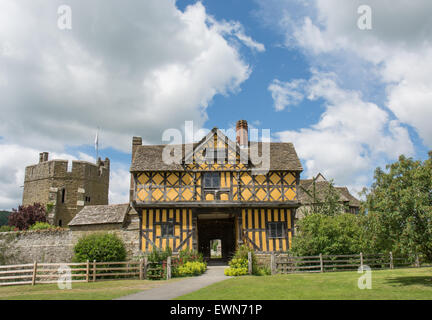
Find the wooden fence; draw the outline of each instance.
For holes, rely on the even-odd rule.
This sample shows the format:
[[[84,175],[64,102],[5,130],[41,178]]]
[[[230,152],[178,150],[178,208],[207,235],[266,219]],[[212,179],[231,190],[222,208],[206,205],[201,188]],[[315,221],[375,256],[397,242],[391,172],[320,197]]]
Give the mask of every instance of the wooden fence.
[[[157,263],[148,262],[146,258],[140,261],[118,262],[100,262],[68,263],[40,263],[13,265],[8,265],[0,266],[0,286],[13,285],[22,285],[29,284],[34,285],[37,283],[57,283],[61,281],[67,280],[73,283],[80,282],[92,282],[103,279],[127,279],[134,278],[142,280],[145,279],[160,279],[161,274],[167,279],[171,279],[171,257],[170,257],[163,263],[164,269]],[[155,272],[159,270],[164,270],[159,275]]]
[[[413,259],[408,257],[394,257],[391,252],[387,254],[373,254],[365,255],[361,253],[350,255],[322,255],[322,254],[315,256],[290,256],[282,254],[277,255],[273,253],[270,260],[270,266],[272,274],[281,273],[317,272],[351,271],[358,270],[359,267],[368,266],[372,269],[391,269],[403,267],[420,267],[422,264],[418,256]]]

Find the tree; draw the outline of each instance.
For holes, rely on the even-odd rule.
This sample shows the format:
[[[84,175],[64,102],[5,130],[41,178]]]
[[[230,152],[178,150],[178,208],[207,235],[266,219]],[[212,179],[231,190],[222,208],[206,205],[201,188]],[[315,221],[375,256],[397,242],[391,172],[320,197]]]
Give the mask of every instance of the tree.
[[[375,171],[374,181],[369,192],[367,192],[365,206],[369,217],[368,228],[370,245],[382,251],[392,251],[396,253],[413,257],[415,253],[424,255],[428,261],[432,261],[432,152],[429,152],[429,158],[424,161],[415,161],[402,155],[397,162],[386,166],[387,172],[378,167]]]
[[[318,213],[311,213],[299,221],[296,235],[293,239],[292,251],[295,255],[300,256],[317,255],[321,253],[328,255],[357,254],[365,249],[363,222],[366,217],[347,213],[343,213],[332,216]]]
[[[97,233],[95,234],[85,235],[79,239],[74,248],[74,262],[80,262],[91,261],[95,260],[99,262],[125,261],[127,254],[126,249],[122,240],[117,235],[108,233]]]
[[[29,227],[37,222],[46,222],[46,211],[44,206],[39,203],[34,203],[33,205],[19,206],[18,209],[13,209],[13,212],[9,215],[8,220],[8,225],[17,227],[20,230],[27,230]]]

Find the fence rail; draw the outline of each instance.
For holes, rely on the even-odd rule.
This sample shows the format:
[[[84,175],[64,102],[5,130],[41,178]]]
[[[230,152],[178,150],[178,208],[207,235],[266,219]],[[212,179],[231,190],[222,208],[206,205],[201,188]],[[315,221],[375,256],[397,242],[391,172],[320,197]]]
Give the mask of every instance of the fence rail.
[[[92,282],[103,279],[129,279],[133,278],[142,280],[145,279],[160,279],[162,276],[155,276],[155,263],[148,262],[146,258],[139,261],[117,262],[103,262],[89,261],[82,263],[38,263],[0,266],[0,286],[34,284],[39,283],[55,283],[66,280],[73,283],[78,282]],[[166,269],[162,274],[166,279],[171,279],[171,259],[168,259],[164,265]]]
[[[412,257],[393,257],[392,251],[387,254],[363,254],[363,253],[347,255],[323,255],[321,254],[317,256],[291,256],[284,254],[271,253],[270,265],[272,274],[279,273],[319,272],[352,271],[364,266],[368,266],[375,269],[383,269],[388,268],[392,269],[400,267],[419,267],[423,265],[418,256]]]

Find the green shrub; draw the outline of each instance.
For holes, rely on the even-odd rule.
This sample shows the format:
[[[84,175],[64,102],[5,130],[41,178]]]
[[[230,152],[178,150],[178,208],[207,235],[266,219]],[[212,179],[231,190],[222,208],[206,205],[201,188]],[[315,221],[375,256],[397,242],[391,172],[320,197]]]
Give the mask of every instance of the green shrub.
[[[248,259],[242,258],[233,258],[229,263],[229,268],[224,269],[224,274],[228,276],[236,276],[247,275],[248,273]]]
[[[80,238],[74,248],[74,262],[84,262],[87,260],[91,261],[95,260],[99,262],[112,262],[116,261],[120,262],[126,260],[126,250],[122,240],[114,234],[104,233],[98,233],[84,236]]]
[[[203,257],[202,253],[200,253],[194,250],[186,249],[185,250],[181,250],[179,253],[179,256],[180,264],[194,261],[203,262]]]
[[[196,276],[201,274],[205,272],[206,268],[206,263],[197,261],[192,261],[194,262],[189,261],[178,267],[178,271],[177,271],[179,276]]]
[[[29,230],[38,230],[51,229],[55,229],[56,227],[46,222],[36,222],[36,223],[31,226],[30,226]]]
[[[227,276],[238,276],[247,275],[248,273],[248,269],[247,267],[245,268],[227,268],[224,270],[224,274]]]
[[[7,232],[19,230],[16,227],[4,225],[2,226],[0,226],[0,232]]]

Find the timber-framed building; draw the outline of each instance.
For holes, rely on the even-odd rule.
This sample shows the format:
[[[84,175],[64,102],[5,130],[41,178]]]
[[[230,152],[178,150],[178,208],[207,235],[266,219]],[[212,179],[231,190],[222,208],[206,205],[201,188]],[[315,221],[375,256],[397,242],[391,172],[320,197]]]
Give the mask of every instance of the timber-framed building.
[[[146,253],[154,248],[165,249],[168,245],[174,253],[187,248],[198,250],[206,257],[210,257],[210,240],[220,239],[222,243],[222,258],[228,259],[239,245],[246,244],[259,253],[286,251],[290,248],[294,230],[294,221],[296,209],[300,206],[297,195],[302,167],[293,145],[289,143],[273,142],[250,142],[248,138],[248,129],[246,120],[239,120],[236,127],[236,142],[230,139],[219,130],[215,128],[199,142],[174,146],[160,145],[142,145],[142,138],[134,137],[132,141],[132,152],[130,202],[140,217],[140,249]],[[181,155],[179,161],[170,163],[165,160],[164,156],[174,154],[169,148],[177,150]],[[252,155],[258,155],[263,159],[268,156],[267,166],[263,166],[264,160],[258,165]]]

